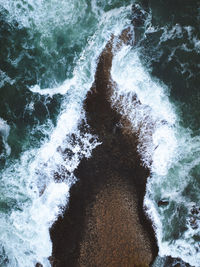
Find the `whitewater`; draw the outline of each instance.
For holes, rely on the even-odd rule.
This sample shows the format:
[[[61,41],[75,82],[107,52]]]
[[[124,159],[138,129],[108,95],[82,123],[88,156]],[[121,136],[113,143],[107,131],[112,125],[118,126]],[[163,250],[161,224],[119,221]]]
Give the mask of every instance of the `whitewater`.
[[[51,266],[49,261],[52,251],[49,229],[66,206],[70,197],[69,189],[77,180],[73,173],[83,157],[90,157],[93,149],[100,144],[98,137],[88,133],[82,133],[79,127],[83,121],[87,126],[87,120],[83,108],[83,102],[93,83],[99,55],[112,35],[119,36],[123,29],[131,25],[133,1],[88,1],[76,0],[70,1],[42,0],[32,1],[12,0],[8,1],[0,0],[1,19],[5,21],[5,28],[9,34],[7,38],[13,38],[9,43],[10,47],[4,56],[8,71],[0,65],[1,89],[8,87],[7,93],[4,98],[8,105],[1,104],[1,110],[6,109],[0,113],[0,134],[2,142],[0,181],[1,186],[0,219],[0,266],[19,267],[17,266],[30,267],[39,262],[46,267]],[[195,267],[200,266],[200,255],[199,238],[200,220],[198,212],[200,200],[198,174],[200,163],[199,152],[200,135],[194,135],[193,129],[184,126],[181,120],[179,104],[170,98],[170,88],[160,79],[152,75],[152,70],[141,58],[141,49],[140,44],[136,46],[123,45],[114,57],[111,72],[112,79],[117,83],[112,96],[113,105],[120,100],[122,108],[119,112],[128,117],[132,125],[133,132],[137,134],[139,140],[138,151],[142,155],[143,164],[151,170],[144,202],[144,207],[153,224],[159,248],[159,258],[153,266],[162,266],[162,258],[169,256],[179,258]],[[183,28],[177,24],[174,28],[162,27],[163,33],[159,40],[160,44],[187,32],[191,42],[195,42],[194,49],[198,53],[198,40],[194,39],[191,28]],[[146,22],[144,35],[161,30],[152,26],[152,15],[149,11]],[[16,103],[10,104],[10,95],[14,99],[16,93]],[[20,41],[12,31],[17,32],[23,37]],[[158,205],[159,201],[165,201],[167,205]],[[62,179],[56,180],[58,174]],[[71,151],[66,155],[64,151]],[[136,94],[137,100],[133,100]]]

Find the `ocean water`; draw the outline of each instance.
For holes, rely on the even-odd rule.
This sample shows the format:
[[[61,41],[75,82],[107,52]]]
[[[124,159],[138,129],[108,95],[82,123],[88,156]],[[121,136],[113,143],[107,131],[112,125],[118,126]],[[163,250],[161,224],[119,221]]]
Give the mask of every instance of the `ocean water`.
[[[100,144],[97,136],[90,135],[82,105],[85,97],[93,82],[98,57],[112,35],[119,35],[124,28],[131,25],[133,1],[110,0],[106,1],[90,0],[8,0],[0,0],[0,177],[0,266],[18,267],[30,267],[39,262],[45,266],[51,266],[48,259],[52,251],[49,229],[68,202],[70,186],[77,181],[73,172],[83,157],[90,157],[93,149]],[[146,16],[145,24],[141,31],[141,41],[134,47],[124,45],[114,57],[111,72],[112,78],[117,84],[112,97],[113,105],[120,97],[123,109],[118,110],[130,118],[133,128],[139,138],[138,152],[142,155],[143,163],[150,168],[151,172],[147,187],[144,203],[148,216],[152,219],[159,247],[159,256],[154,265],[166,267],[165,256],[178,257],[192,266],[200,267],[200,123],[199,119],[200,45],[199,25],[200,15],[200,2],[195,0],[159,1],[151,0],[147,9],[147,1],[140,1],[136,3],[145,8]],[[89,132],[83,133],[79,127],[84,120]],[[139,101],[133,101],[135,93]]]

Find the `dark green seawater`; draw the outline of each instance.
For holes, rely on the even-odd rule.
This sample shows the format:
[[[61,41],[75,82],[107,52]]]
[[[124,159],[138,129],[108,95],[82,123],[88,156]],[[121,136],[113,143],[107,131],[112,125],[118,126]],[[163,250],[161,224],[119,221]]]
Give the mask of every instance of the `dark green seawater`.
[[[170,100],[176,103],[179,108],[180,116],[184,127],[189,127],[193,130],[195,134],[199,134],[200,117],[199,98],[200,64],[199,66],[200,56],[199,52],[200,50],[200,1],[178,1],[180,0],[172,1],[156,1],[152,0],[150,3],[152,14],[151,26],[155,29],[151,32],[147,33],[141,48],[145,63],[148,63],[152,70],[152,74],[162,80],[170,89]]]
[[[179,136],[177,140],[179,144],[177,162],[173,162],[167,176],[168,181],[163,181],[159,186],[157,181],[157,188],[154,192],[154,198],[158,204],[159,199],[170,200],[167,207],[161,206],[158,210],[158,214],[164,217],[161,221],[166,233],[162,237],[163,244],[167,241],[172,247],[170,254],[175,257],[179,257],[195,266],[200,266],[200,260],[198,255],[200,255],[200,168],[199,153],[200,141],[199,137],[200,133],[200,48],[200,1],[171,1],[161,1],[151,0],[149,4],[151,14],[148,29],[145,33],[145,37],[141,43],[141,59],[144,65],[148,65],[148,68],[152,76],[157,78],[165,84],[168,88],[169,101],[174,105],[179,122]],[[163,250],[164,255],[168,249],[166,246]],[[170,192],[160,193],[165,190]],[[182,247],[185,250],[182,255]]]
[[[93,148],[98,144],[98,137],[81,133],[78,127],[79,122],[85,118],[82,108],[83,99],[93,83],[97,60],[99,55],[112,34],[117,35],[126,27],[130,25],[133,17],[132,8],[133,1],[107,0],[35,0],[0,0],[0,214],[0,266],[19,267],[30,267],[40,262],[45,266],[50,266],[48,258],[51,254],[52,246],[48,230],[67,202],[69,189],[75,179],[73,172],[82,157],[89,157]],[[200,141],[200,97],[199,93],[200,73],[200,1],[196,0],[154,0],[146,1],[137,1],[146,14],[145,26],[141,30],[141,39],[137,47],[123,47],[119,54],[114,58],[112,70],[113,79],[118,83],[118,91],[112,101],[120,95],[125,96],[124,111],[129,113],[135,130],[141,129],[139,150],[143,157],[144,163],[151,168],[151,174],[144,203],[149,208],[149,215],[154,223],[160,252],[155,266],[166,266],[165,256],[178,257],[193,266],[200,267]],[[129,96],[136,93],[143,107],[134,106]],[[56,173],[62,176],[62,182],[56,183],[54,179]],[[69,151],[68,156],[62,157],[62,151]],[[158,205],[162,199],[167,205]]]

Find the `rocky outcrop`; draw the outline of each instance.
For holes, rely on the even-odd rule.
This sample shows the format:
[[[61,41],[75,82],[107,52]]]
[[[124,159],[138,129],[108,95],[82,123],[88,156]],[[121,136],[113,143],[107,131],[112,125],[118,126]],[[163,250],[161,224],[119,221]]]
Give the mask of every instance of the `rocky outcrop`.
[[[113,54],[117,52],[121,45],[130,41],[131,33],[130,28],[124,30],[119,38],[112,37],[99,58],[95,77],[95,81],[84,102],[84,107],[87,117],[87,122],[91,129],[92,133],[97,134],[102,144],[97,147],[93,150],[91,158],[87,159],[83,159],[75,172],[78,182],[70,189],[70,199],[69,204],[63,216],[58,219],[51,229],[51,236],[53,243],[53,253],[51,259],[52,266],[65,267],[70,266],[105,267],[110,266],[115,267],[149,266],[158,252],[157,246],[152,227],[143,210],[143,202],[146,186],[146,181],[150,171],[143,166],[140,156],[137,151],[137,146],[138,142],[137,137],[132,131],[130,122],[116,111],[119,107],[113,107],[110,100],[113,88],[116,84],[112,80],[110,76]],[[82,131],[84,131],[84,125],[80,125]]]
[[[99,58],[95,76],[95,81],[85,100],[84,105],[88,124],[92,133],[98,135],[101,144],[93,150],[92,155],[89,159],[83,158],[76,170],[75,174],[78,179],[77,183],[73,185],[70,191],[70,200],[65,212],[54,224],[50,231],[53,244],[53,252],[50,261],[53,267],[71,267],[75,266],[84,267],[118,267],[149,266],[153,261],[158,252],[157,244],[151,223],[146,216],[143,207],[143,200],[146,188],[146,182],[149,175],[149,170],[143,166],[141,158],[137,151],[137,147],[138,143],[137,134],[133,132],[130,121],[125,117],[120,114],[120,101],[113,105],[111,102],[111,96],[116,85],[112,79],[110,73],[113,57],[123,44],[135,44],[138,34],[134,34],[135,38],[133,43],[132,32],[131,28],[126,28],[118,38],[113,36],[104,49]],[[140,20],[144,20],[143,13],[135,6],[134,11],[136,14],[133,18],[133,24],[137,29],[141,26]],[[83,124],[79,126],[82,132],[89,130]]]

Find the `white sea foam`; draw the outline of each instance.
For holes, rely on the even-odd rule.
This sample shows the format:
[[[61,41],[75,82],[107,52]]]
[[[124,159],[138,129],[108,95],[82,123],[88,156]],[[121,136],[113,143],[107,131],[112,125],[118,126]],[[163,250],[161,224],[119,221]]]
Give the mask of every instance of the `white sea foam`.
[[[187,34],[187,42],[185,43],[181,43],[172,49],[172,51],[169,57],[169,61],[172,58],[175,53],[177,49],[181,49],[186,51],[187,52],[195,51],[195,52],[199,53],[200,49],[200,42],[199,38],[195,34],[195,28],[191,26],[182,26],[179,24],[177,24],[172,27],[167,26],[155,29],[155,27],[152,32],[154,32],[162,30],[163,32],[160,38],[159,45],[162,43],[164,43],[169,40],[180,39],[181,41],[184,37],[184,34]],[[149,28],[147,31],[147,32],[151,32],[151,26],[149,26]]]
[[[199,266],[200,262],[199,252],[200,250],[198,242],[195,241],[194,237],[199,235],[199,218],[195,217],[191,212],[192,208],[198,208],[198,204],[200,201],[197,182],[194,180],[198,178],[192,175],[192,170],[194,170],[200,166],[200,161],[198,155],[200,151],[199,146],[199,137],[191,137],[190,131],[179,127],[177,137],[178,143],[178,147],[176,151],[176,157],[174,161],[166,176],[159,176],[153,175],[152,179],[148,180],[148,190],[145,199],[145,204],[149,210],[148,214],[154,222],[158,239],[159,251],[159,256],[167,256],[178,257],[193,266]],[[167,199],[171,204],[164,208],[158,208],[157,202],[160,198]],[[174,232],[179,233],[178,237],[174,238]],[[184,226],[184,230],[180,229]],[[176,224],[173,223],[177,220]],[[188,191],[187,188],[191,188]]]
[[[140,144],[138,148],[143,157],[143,161],[147,166],[151,166],[153,172],[163,175],[167,173],[172,156],[177,146],[174,131],[174,126],[176,122],[176,117],[173,108],[170,104],[165,90],[156,82],[152,80],[150,76],[141,64],[137,51],[132,51],[130,47],[124,46],[118,54],[114,58],[111,73],[113,79],[117,84],[117,88],[113,96],[113,102],[117,101],[123,95],[123,112],[128,115],[133,125],[134,131],[138,133],[140,140]],[[133,101],[134,94],[137,96],[137,100]],[[162,152],[164,148],[165,153]],[[159,159],[159,162],[155,159]]]
[[[72,85],[76,84],[76,83],[74,79],[70,79],[68,80],[67,80],[60,86],[52,88],[41,89],[39,86],[39,85],[32,86],[30,89],[33,93],[39,93],[41,95],[48,95],[52,97],[55,94],[60,94],[65,95]]]
[[[81,54],[79,59],[73,72],[73,77],[70,79],[66,79],[64,83],[56,87],[52,88],[41,89],[39,85],[36,85],[30,88],[32,92],[41,94],[42,95],[47,95],[52,96],[56,94],[60,94],[65,95],[70,89],[76,91],[80,93],[77,97],[82,98],[87,91],[91,86],[93,82],[96,69],[96,64],[98,57],[113,33],[117,37],[125,27],[131,23],[128,16],[131,10],[131,6],[127,6],[126,8],[122,7],[117,9],[113,9],[110,11],[103,13],[99,19],[99,23],[93,36],[88,39],[88,44]]]
[[[11,79],[6,73],[1,70],[0,71],[0,88],[4,86],[5,83],[10,83],[8,84],[13,85],[14,84],[14,80]]]
[[[195,182],[191,174],[191,170],[200,164],[199,157],[195,156],[199,154],[199,138],[192,138],[189,130],[181,128],[174,107],[170,102],[167,95],[167,88],[156,81],[152,79],[145,67],[141,64],[138,51],[125,46],[115,55],[111,71],[112,78],[117,84],[112,99],[114,105],[120,102],[122,106],[119,107],[120,112],[128,117],[132,123],[133,131],[138,134],[139,140],[138,151],[142,156],[143,162],[151,169],[151,177],[148,181],[144,204],[152,221],[155,229],[159,247],[159,256],[165,256],[180,257],[186,262],[198,267],[200,263],[198,243],[194,241],[193,236],[198,235],[199,228],[194,228],[189,222],[189,213],[191,209],[191,197],[184,192],[187,187]],[[163,208],[159,208],[157,202],[161,199],[167,199],[173,207],[170,211],[170,206]],[[177,25],[169,35],[180,34],[180,29]],[[180,232],[179,238],[174,239],[173,231]],[[178,215],[182,223],[173,225]],[[196,198],[200,200],[197,191],[191,189]],[[180,229],[184,223],[186,227],[184,231]],[[200,223],[196,221],[197,226]],[[184,212],[180,213],[183,208]]]
[[[4,146],[5,146],[7,156],[8,155],[10,155],[11,151],[11,149],[7,142],[7,141],[9,134],[10,130],[10,126],[8,125],[6,121],[4,121],[1,117],[0,120],[0,134],[2,137]]]
[[[49,229],[66,204],[69,196],[69,189],[76,179],[73,175],[73,172],[82,157],[89,157],[93,148],[99,144],[95,136],[88,133],[82,134],[78,129],[79,121],[85,118],[81,114],[81,107],[75,104],[70,105],[59,117],[57,127],[50,133],[50,139],[45,142],[39,150],[35,149],[24,153],[20,161],[3,172],[2,177],[2,184],[4,184],[3,194],[9,199],[14,199],[17,204],[17,208],[13,210],[8,218],[2,217],[1,221],[2,227],[6,230],[0,234],[1,242],[9,258],[9,266],[22,266],[26,267],[30,266],[38,261],[45,266],[51,266],[47,259],[51,254],[52,245],[49,234]],[[60,182],[55,182],[54,178],[57,172]],[[70,156],[65,152],[66,148],[70,152]],[[74,139],[70,138],[73,133]]]
[[[62,211],[62,207],[66,205],[69,197],[69,189],[76,179],[73,174],[74,169],[76,168],[83,157],[90,157],[92,151],[99,143],[97,137],[87,133],[82,133],[79,129],[79,124],[86,119],[82,110],[82,104],[85,97],[86,93],[91,87],[94,80],[97,59],[112,34],[119,35],[123,28],[130,23],[128,16],[131,10],[131,6],[106,12],[101,12],[101,16],[98,17],[98,24],[94,35],[88,39],[88,43],[77,62],[74,70],[72,79],[66,81],[60,86],[53,88],[41,89],[38,84],[29,89],[34,93],[39,94],[46,94],[50,96],[57,94],[65,95],[57,121],[56,128],[49,122],[50,128],[40,126],[32,131],[44,131],[48,139],[43,141],[40,148],[27,151],[21,155],[20,160],[14,163],[2,172],[2,185],[1,189],[4,197],[13,201],[17,204],[10,211],[9,217],[5,214],[1,216],[0,221],[3,230],[0,234],[1,243],[9,261],[6,265],[11,267],[20,266],[26,267],[33,266],[36,262],[40,262],[44,267],[50,266],[48,258],[51,254],[52,246],[49,234],[49,229],[53,222]],[[47,28],[51,28],[52,24],[51,19],[55,17],[59,21],[63,19],[62,15],[67,17],[68,11],[70,15],[65,22],[73,24],[81,14],[78,7],[72,18],[72,10],[77,5],[84,5],[85,2],[75,1],[68,2],[63,1],[59,4],[55,1],[43,2],[45,1],[30,2],[32,9],[23,1],[10,1],[4,3],[4,7],[11,12],[14,8],[13,16],[24,26],[32,28],[33,24],[40,28],[45,36],[51,33]],[[32,102],[25,108],[31,112],[34,107]],[[25,11],[19,10],[18,4],[24,6]],[[60,180],[56,183],[55,178]],[[84,7],[81,12],[85,12]],[[62,14],[59,14],[61,8]],[[35,8],[39,5],[39,9]]]
[[[63,0],[59,1],[59,3],[55,0],[46,1],[40,0],[35,1],[31,0],[27,1],[15,0],[8,1],[0,0],[1,6],[5,8],[10,14],[10,19],[14,19],[24,27],[29,28],[36,27],[44,32],[49,35],[51,31],[55,29],[55,26],[62,25],[70,24],[75,24],[81,18],[87,7],[87,3],[85,1],[69,0],[67,1]]]

